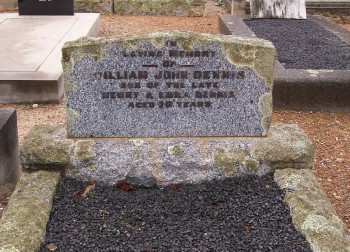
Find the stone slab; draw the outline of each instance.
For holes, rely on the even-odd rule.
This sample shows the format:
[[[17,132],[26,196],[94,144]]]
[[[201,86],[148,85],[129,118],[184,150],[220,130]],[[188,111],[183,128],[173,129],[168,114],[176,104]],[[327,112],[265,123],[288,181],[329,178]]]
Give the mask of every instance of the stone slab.
[[[275,58],[275,50],[271,43],[263,40],[235,38],[236,37],[180,32],[160,33],[144,36],[91,39],[86,38],[67,43],[63,50],[63,58],[67,112],[67,129],[70,137],[123,137],[142,136],[146,137],[169,136],[264,136],[268,131],[272,109],[271,104],[272,75]]]
[[[276,60],[274,75],[273,104],[275,109],[286,109],[310,111],[348,112],[350,112],[350,70],[323,70],[301,69],[285,69],[281,63]],[[255,35],[243,21],[243,19],[251,19],[246,15],[220,15],[219,27],[222,34],[232,35],[255,38]],[[310,16],[308,19],[316,22],[333,33],[348,44],[350,44],[350,32],[336,24],[321,16]]]
[[[177,182],[182,183],[197,183],[208,180],[234,176],[241,176],[247,174],[255,174],[262,175],[274,170],[288,168],[305,169],[312,168],[314,157],[313,145],[304,132],[296,125],[275,124],[271,127],[267,137],[253,138],[234,138],[230,137],[220,138],[204,137],[180,138],[136,138],[128,139],[118,138],[98,139],[94,138],[76,139],[69,139],[63,125],[40,125],[33,127],[25,139],[21,147],[21,162],[23,169],[52,169],[57,168],[66,169],[67,176],[73,177],[84,181],[94,181],[105,184],[112,185],[118,181],[125,179],[134,184],[140,186],[165,185]]]
[[[114,0],[114,13],[129,14],[156,15],[166,15],[189,16],[203,16],[205,8],[205,1],[201,0],[136,0]]]
[[[250,13],[252,19],[261,18],[274,18],[295,19],[306,19],[306,9],[305,0],[250,0]]]
[[[17,117],[15,109],[1,109],[0,112],[0,185],[3,185],[7,183],[13,183],[18,181],[19,177],[20,170],[19,157],[18,134],[17,125]]]
[[[18,0],[18,9],[19,15],[74,15],[74,7],[73,0]]]
[[[2,55],[2,59],[0,63],[0,103],[58,103],[63,94],[63,73],[61,63],[61,50],[65,42],[76,39],[82,36],[97,36],[99,28],[99,14],[76,14],[73,16],[20,16],[15,13],[4,13],[0,15],[0,32],[3,36],[0,37],[0,55]]]
[[[0,0],[0,10],[12,10],[16,8],[17,8],[18,4],[18,0]]]

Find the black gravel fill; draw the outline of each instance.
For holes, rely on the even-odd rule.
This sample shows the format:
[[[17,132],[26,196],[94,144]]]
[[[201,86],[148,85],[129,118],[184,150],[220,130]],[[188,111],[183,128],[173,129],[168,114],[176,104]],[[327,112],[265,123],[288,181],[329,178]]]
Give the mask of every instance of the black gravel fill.
[[[271,174],[262,177],[250,176],[209,182],[196,185],[182,185],[177,189],[177,185],[161,189],[137,189],[133,191],[125,192],[115,187],[106,187],[98,186],[89,194],[88,198],[81,197],[79,192],[83,191],[87,184],[70,179],[63,179],[58,187],[53,208],[47,228],[47,232],[45,240],[41,247],[40,251],[48,251],[48,248],[58,248],[53,251],[185,251],[211,251],[215,252],[224,251],[311,251],[307,243],[301,234],[297,232],[293,226],[288,207],[282,201],[283,193],[274,182]]]
[[[322,69],[345,70],[350,70],[350,46],[335,35],[320,25],[313,21],[307,20],[294,20],[272,19],[260,19],[258,20],[244,20],[245,24],[249,26],[251,30],[255,33],[257,37],[271,41],[276,48],[278,61],[283,64],[286,69]]]

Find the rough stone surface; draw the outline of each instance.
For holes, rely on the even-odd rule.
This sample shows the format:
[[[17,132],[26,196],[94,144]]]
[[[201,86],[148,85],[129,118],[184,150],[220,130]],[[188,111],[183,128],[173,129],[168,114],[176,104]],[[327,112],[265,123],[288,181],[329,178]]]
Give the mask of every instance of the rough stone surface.
[[[93,12],[100,13],[98,12],[109,13],[113,13],[113,0],[74,0],[74,11],[77,12]]]
[[[48,169],[61,168],[65,168],[69,166],[71,162],[70,157],[70,151],[74,145],[74,141],[70,139],[67,139],[67,134],[65,129],[63,125],[37,125],[32,128],[24,140],[20,148],[20,158],[23,169],[39,169],[44,168]]]
[[[45,139],[44,143],[37,143],[33,146],[39,146],[36,150],[32,145],[32,141],[25,140],[21,149],[25,150],[30,149],[35,155],[22,154],[22,162],[24,166],[51,168],[48,159],[43,160],[35,156],[38,152],[42,154],[44,144],[48,145],[45,151],[49,151],[47,156],[56,156],[50,153],[61,153],[60,158],[52,158],[54,166],[67,168],[67,176],[86,181],[97,181],[103,184],[112,185],[121,180],[127,180],[139,186],[150,187],[155,184],[160,185],[165,185],[173,183],[197,183],[207,180],[251,174],[263,175],[276,169],[289,168],[305,169],[312,167],[313,155],[313,147],[310,141],[302,131],[295,125],[288,125],[278,124],[271,127],[269,135],[263,138],[174,138],[161,139],[155,138],[133,139],[112,138],[108,139],[100,139],[68,140],[64,138],[65,132],[64,126],[53,128],[50,139],[47,127],[42,127],[43,133],[35,129],[35,139]],[[27,138],[32,139],[33,132]]]
[[[305,0],[250,0],[250,8],[251,18],[281,18],[286,19],[284,18],[293,19],[306,19],[306,7]]]
[[[114,0],[114,12],[118,13],[129,14],[166,15],[189,16],[203,16],[205,8],[205,1],[201,0]]]
[[[271,97],[275,51],[272,45],[267,41],[229,36],[175,32],[173,33],[156,33],[148,36],[120,37],[93,39],[85,38],[64,44],[63,53],[63,61],[67,115],[67,128],[69,137],[90,137],[141,136],[145,137],[164,136],[265,136],[269,127],[272,110]]]
[[[0,185],[3,185],[7,183],[14,183],[18,181],[19,177],[20,170],[19,157],[18,134],[17,125],[17,117],[15,109],[1,109],[0,112]]]
[[[24,172],[21,177],[0,220],[0,251],[3,252],[19,252],[38,251],[40,244],[44,239],[47,221],[48,221],[52,205],[52,201],[56,187],[60,179],[60,173],[52,171],[38,171],[29,173]]]
[[[303,131],[296,125],[277,124],[273,127],[271,127],[267,138],[261,138],[254,141],[251,148],[251,153],[252,157],[261,162],[265,162],[270,165],[275,169],[288,168],[312,168],[314,159],[313,145],[311,141]]]
[[[289,206],[293,221],[293,223],[297,230],[303,234],[309,243],[312,250],[315,251],[329,252],[338,251],[350,251],[350,236],[349,232],[338,216],[330,201],[319,185],[311,170],[282,169],[275,171],[274,179],[282,189],[286,191],[285,197],[284,199]]]
[[[15,9],[18,5],[18,0],[0,0],[0,10],[11,10]]]

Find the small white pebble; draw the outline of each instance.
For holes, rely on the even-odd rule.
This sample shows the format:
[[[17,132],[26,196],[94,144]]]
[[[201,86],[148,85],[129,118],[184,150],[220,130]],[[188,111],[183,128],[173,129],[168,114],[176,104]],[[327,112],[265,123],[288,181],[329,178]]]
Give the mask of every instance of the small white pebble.
[[[33,104],[32,107],[34,108],[38,108],[38,104]]]

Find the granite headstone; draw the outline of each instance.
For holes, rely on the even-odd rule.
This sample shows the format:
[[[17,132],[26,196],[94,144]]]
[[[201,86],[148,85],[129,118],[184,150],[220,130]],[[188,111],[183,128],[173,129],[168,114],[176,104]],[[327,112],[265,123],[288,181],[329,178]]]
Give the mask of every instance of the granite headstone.
[[[19,150],[18,141],[17,122],[16,109],[1,109],[0,112],[0,185],[12,182],[16,182],[18,181],[20,169],[19,168]]]
[[[19,15],[74,15],[74,5],[73,0],[18,0],[18,9]]]
[[[141,136],[145,137],[192,136],[265,136],[269,128],[272,109],[272,99],[273,69],[275,58],[275,49],[270,42],[259,39],[238,38],[231,36],[200,34],[181,32],[157,33],[146,36],[103,38],[98,39],[86,38],[64,44],[62,57],[64,73],[67,116],[67,132],[70,137],[128,137]]]

